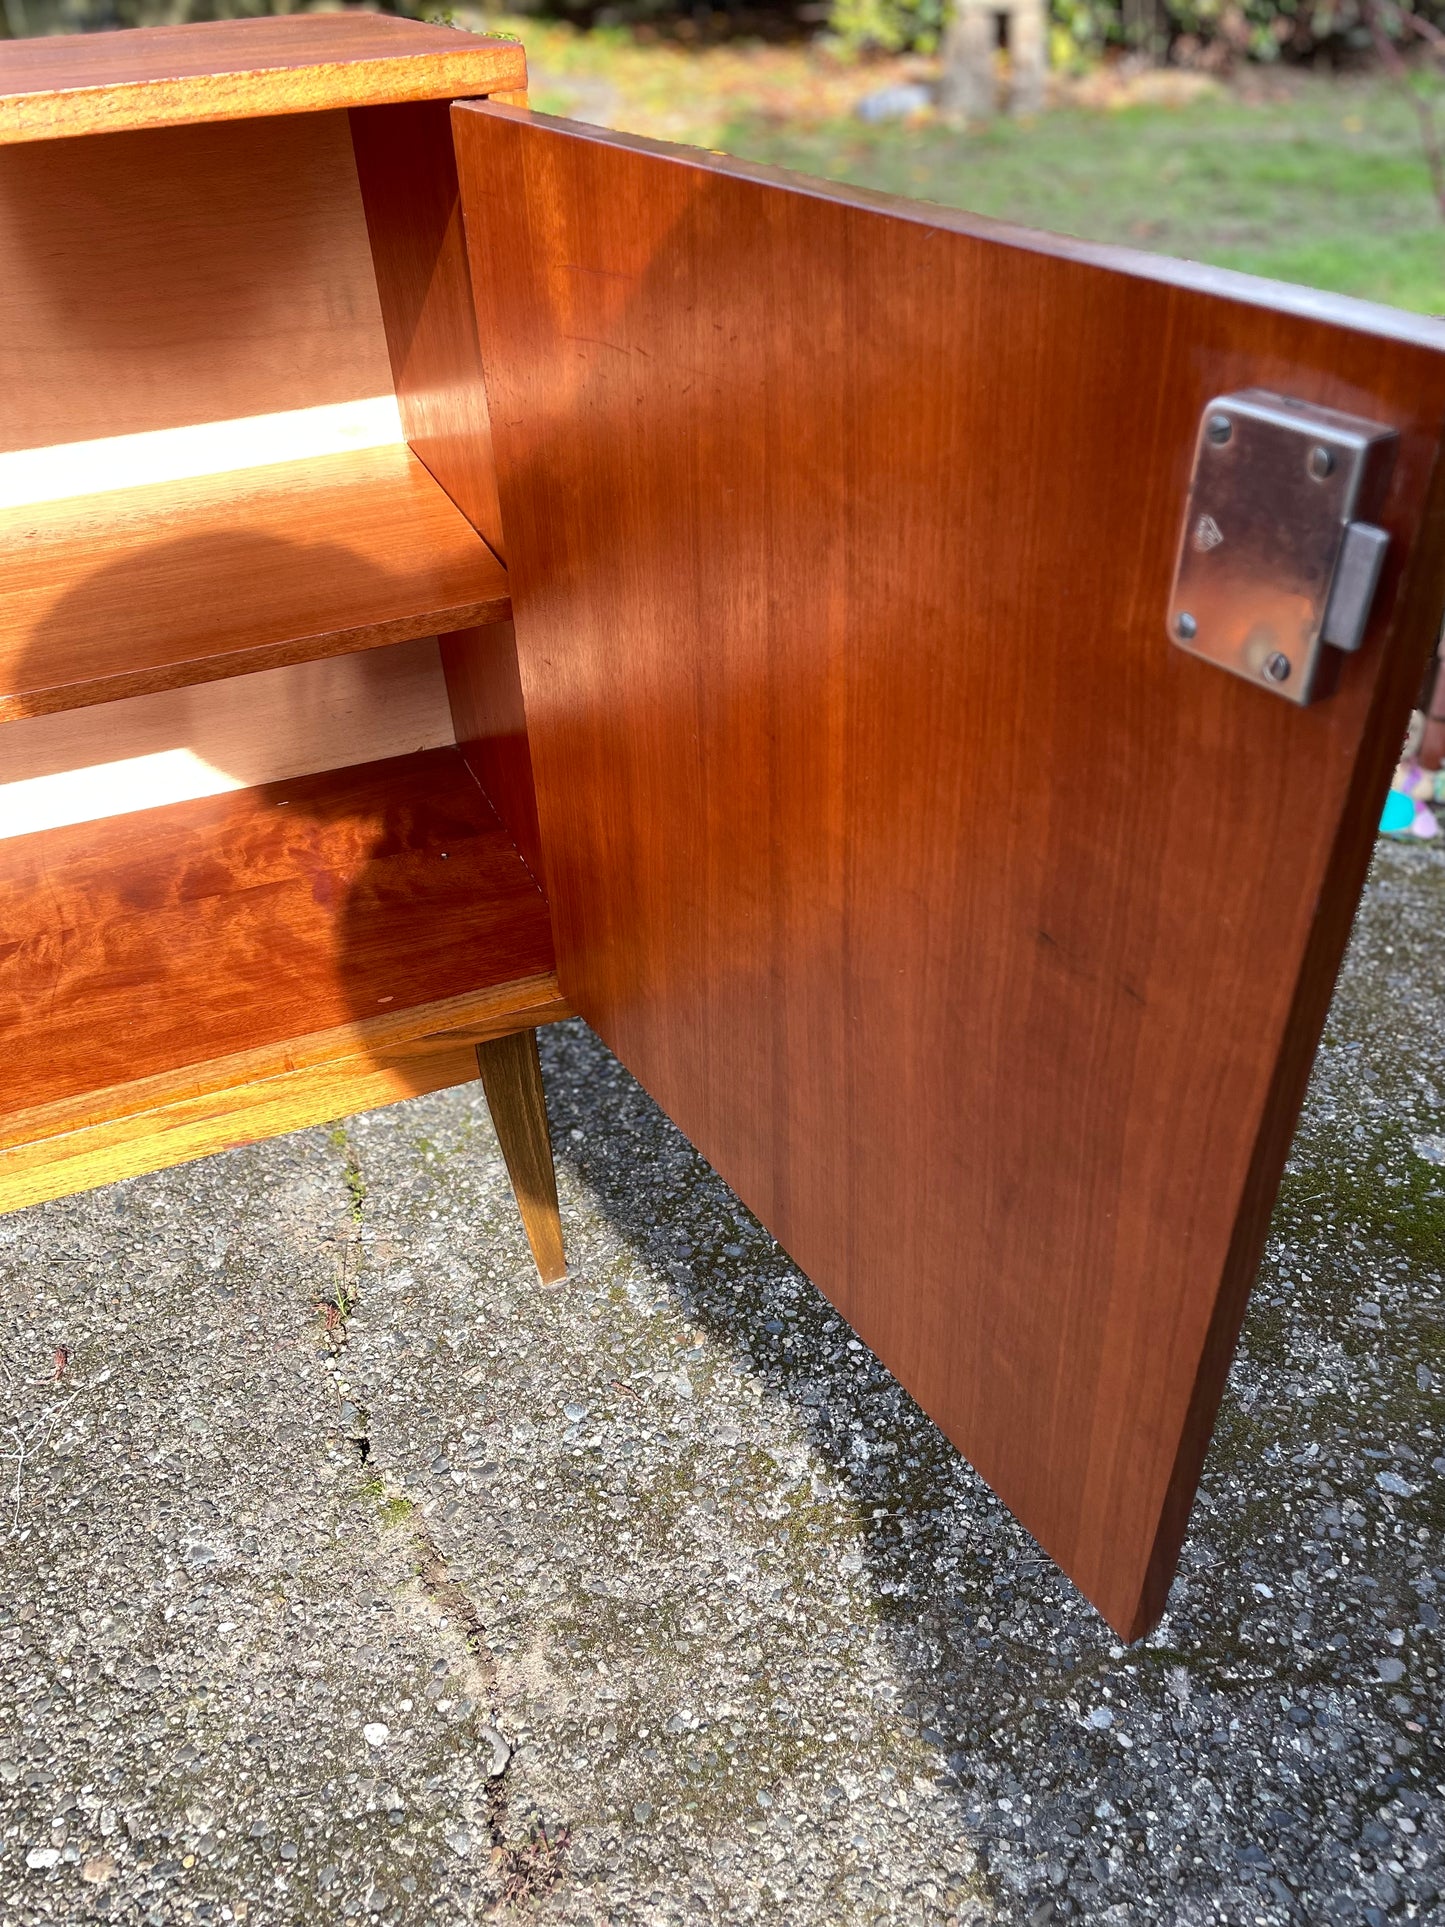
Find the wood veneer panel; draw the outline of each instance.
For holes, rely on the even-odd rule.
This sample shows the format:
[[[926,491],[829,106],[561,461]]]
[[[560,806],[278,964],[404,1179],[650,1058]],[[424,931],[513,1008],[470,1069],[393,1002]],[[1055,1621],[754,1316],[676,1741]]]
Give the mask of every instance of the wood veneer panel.
[[[0,512],[0,718],[32,715],[389,643],[508,616],[506,574],[468,523],[406,447],[388,446]]]
[[[0,1212],[62,1196],[371,1109],[415,1095],[472,1080],[477,1076],[476,1045],[453,1046],[444,1050],[412,1050],[391,1064],[378,1064],[365,1055],[310,1066],[108,1120],[59,1135],[0,1149]]]
[[[440,637],[440,652],[456,740],[474,774],[540,885],[546,887],[533,775],[513,625],[498,623]]]
[[[533,1029],[575,1014],[561,997],[554,971],[550,970],[412,1007],[384,1006],[376,1015],[356,1017],[325,1029],[208,1059],[16,1111],[0,1112],[0,1150],[22,1150],[154,1112],[174,1110],[201,1117],[206,1103],[219,1094],[267,1082],[282,1074],[366,1061],[378,1068],[404,1067],[415,1058],[476,1045],[521,1029]]]
[[[453,744],[456,740],[436,641],[427,637],[393,646],[11,722],[0,744],[0,838],[86,821]]]
[[[1432,322],[1182,265],[1089,248],[488,106],[453,111],[468,226],[562,988],[1120,1632],[1139,1635],[1159,1616],[1392,764],[1445,595],[1440,446],[1445,414],[1445,329]],[[1376,621],[1331,698],[1301,711],[1170,646],[1163,617],[1199,412],[1210,395],[1258,384],[1397,425],[1400,455],[1381,519],[1393,540]]]
[[[470,1041],[462,998],[475,997],[483,1017],[497,1017],[496,991],[511,986],[518,1009],[533,1009],[553,963],[548,914],[540,893],[456,749],[439,750],[0,842],[0,1035],[6,1057],[5,1111],[33,1113],[246,1053],[249,1077],[295,1066],[294,1041],[333,1029],[354,1055],[359,1024],[409,1013],[413,1034],[445,1030],[444,1048]],[[196,1091],[238,1081],[231,1069],[198,1077]],[[100,1117],[126,1108],[118,1097]]]
[[[0,144],[43,140],[122,129],[311,112],[328,108],[481,94],[526,87],[525,58],[520,44],[376,14],[349,13],[240,20],[0,42]]]
[[[339,113],[109,136],[34,147],[0,148],[0,449],[40,447],[346,402],[391,392],[391,373],[346,116]]]
[[[398,403],[409,445],[501,558],[504,554],[488,410],[473,305],[447,103],[429,102],[400,108],[362,109],[350,115],[352,135]]]

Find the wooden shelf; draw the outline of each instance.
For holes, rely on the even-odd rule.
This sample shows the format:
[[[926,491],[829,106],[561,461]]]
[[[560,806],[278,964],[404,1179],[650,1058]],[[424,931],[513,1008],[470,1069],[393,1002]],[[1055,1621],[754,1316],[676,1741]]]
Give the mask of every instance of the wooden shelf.
[[[408,448],[394,445],[0,511],[0,720],[55,711],[501,620],[511,614],[505,570]]]
[[[522,45],[376,14],[332,14],[232,21],[0,42],[0,145],[84,134],[402,102],[515,92],[527,86]]]
[[[556,988],[549,917],[542,895],[456,749],[450,747],[0,842],[0,1032],[7,1056],[0,1144],[32,1164],[47,1142],[121,1117],[271,1078],[348,1063],[373,1075],[398,1059],[418,1059],[417,1039],[442,1052],[566,1013]],[[16,1200],[6,1196],[0,1157],[0,1208]]]

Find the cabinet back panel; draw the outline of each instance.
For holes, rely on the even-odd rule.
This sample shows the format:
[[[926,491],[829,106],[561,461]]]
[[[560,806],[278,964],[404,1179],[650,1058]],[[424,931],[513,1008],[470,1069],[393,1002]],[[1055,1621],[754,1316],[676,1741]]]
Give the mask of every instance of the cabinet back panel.
[[[338,656],[21,720],[0,727],[0,839],[141,811],[167,804],[451,745],[455,739],[437,640],[424,638],[351,655]]]
[[[352,401],[393,392],[391,374],[346,116],[339,112],[118,134],[0,149],[0,450],[34,448]]]

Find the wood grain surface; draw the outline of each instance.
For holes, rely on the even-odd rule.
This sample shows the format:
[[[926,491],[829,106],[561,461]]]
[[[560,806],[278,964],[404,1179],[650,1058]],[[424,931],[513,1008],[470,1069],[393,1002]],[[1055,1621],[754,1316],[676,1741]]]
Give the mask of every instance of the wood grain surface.
[[[526,87],[525,60],[521,44],[367,12],[345,12],[154,27],[81,35],[0,41],[0,145],[200,121],[289,115],[338,107],[478,95]]]
[[[1406,714],[1445,601],[1440,444],[1445,415],[1445,330],[1436,323],[1188,266],[1076,245],[496,107],[453,109],[472,257],[560,978],[568,996],[1121,1633],[1138,1636],[1159,1617]],[[1371,634],[1328,701],[1301,711],[1172,647],[1163,619],[1200,410],[1210,396],[1255,384],[1374,417],[1401,432],[1386,509],[1391,553]]]
[[[5,1056],[4,1109],[24,1113],[248,1052],[252,1076],[271,1070],[295,1066],[294,1041],[333,1028],[358,1049],[357,1024],[411,1012],[414,1032],[449,1031],[443,1048],[472,1041],[456,999],[514,985],[517,1006],[532,1009],[553,961],[547,910],[538,890],[456,749],[440,750],[0,842],[0,1036]],[[494,996],[481,1009],[495,1018]]]
[[[436,639],[423,639],[11,722],[0,733],[0,838],[121,814],[454,744],[455,733]]]
[[[152,1111],[199,1118],[207,1102],[225,1092],[240,1091],[295,1071],[338,1067],[338,1076],[350,1075],[345,1066],[364,1061],[380,1069],[406,1068],[415,1058],[465,1048],[474,1055],[475,1045],[523,1028],[535,1028],[575,1014],[561,997],[553,969],[414,1006],[379,1005],[376,1015],[356,1016],[326,1028],[184,1064],[144,1077],[126,1076],[120,1083],[89,1088],[78,1094],[0,1114],[0,1149],[29,1153],[27,1148],[68,1137],[79,1143],[81,1133],[106,1132],[110,1126]]]
[[[496,623],[440,637],[440,653],[456,739],[473,773],[542,889],[546,884],[525,713],[512,624]]]
[[[477,337],[448,108],[445,103],[429,102],[403,107],[358,110],[349,117],[396,393],[408,444],[499,557],[504,556],[486,393]]]
[[[391,392],[390,366],[346,115],[328,115],[101,137],[33,148],[0,148],[0,449],[42,447],[346,402]]]
[[[139,1111],[132,1111],[58,1135],[33,1139],[0,1151],[0,1212],[5,1212],[364,1111],[422,1093],[473,1080],[477,1075],[476,1046],[454,1045],[445,1050],[412,1049],[392,1063],[378,1064],[365,1054],[287,1071]]]
[[[509,616],[506,572],[410,451],[399,445],[0,511],[0,719],[37,714],[374,646]]]
[[[476,1046],[476,1058],[490,1112],[539,1277],[544,1284],[558,1283],[567,1275],[551,1142],[535,1030],[523,1030]]]

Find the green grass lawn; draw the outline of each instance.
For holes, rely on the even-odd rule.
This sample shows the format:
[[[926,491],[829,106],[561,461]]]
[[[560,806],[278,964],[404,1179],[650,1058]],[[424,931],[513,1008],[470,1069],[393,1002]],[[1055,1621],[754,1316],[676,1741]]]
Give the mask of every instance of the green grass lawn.
[[[1254,70],[1238,88],[1220,87],[1184,104],[1058,105],[1029,125],[1006,121],[963,133],[931,120],[870,128],[848,111],[859,93],[903,77],[906,63],[845,70],[808,48],[717,48],[702,52],[640,43],[616,30],[585,34],[533,19],[508,21],[528,43],[535,106],[849,182],[1087,238],[1138,246],[1430,312],[1445,312],[1445,223],[1433,199],[1413,113],[1384,82]]]
[[[1003,123],[990,130],[961,136],[938,126],[868,128],[855,123],[796,128],[739,114],[717,144],[737,155],[1094,240],[1119,242],[1430,312],[1445,312],[1445,225],[1432,197],[1412,115],[1384,89],[1316,82],[1292,89],[1285,100],[1256,105],[1225,95],[1174,108],[1132,107],[1114,111],[1056,110],[1029,127]]]

